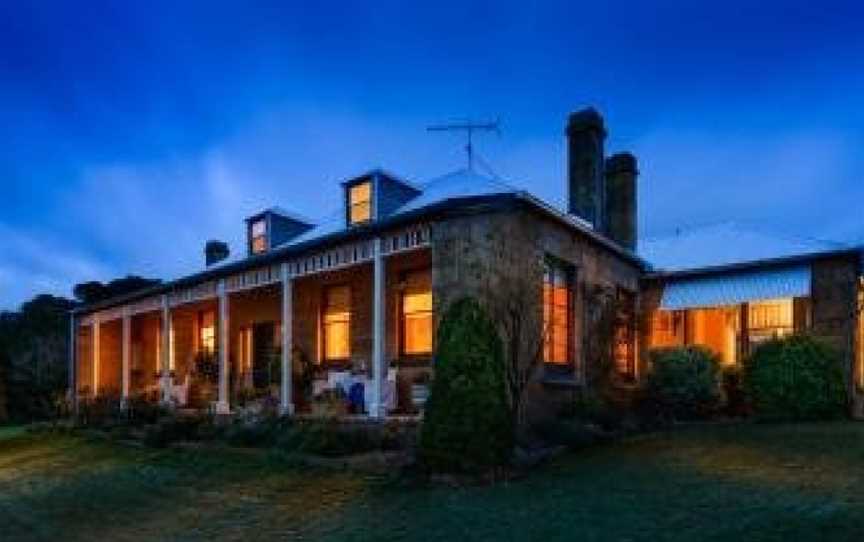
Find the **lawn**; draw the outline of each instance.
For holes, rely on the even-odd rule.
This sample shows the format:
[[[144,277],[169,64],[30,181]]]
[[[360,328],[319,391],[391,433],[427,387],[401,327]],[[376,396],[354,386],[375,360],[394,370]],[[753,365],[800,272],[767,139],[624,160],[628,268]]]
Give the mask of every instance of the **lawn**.
[[[117,541],[150,540],[417,540],[737,540],[858,540],[864,537],[864,424],[840,423],[796,426],[725,426],[695,427],[635,439],[562,457],[524,480],[500,486],[459,489],[415,487],[393,479],[301,469],[267,453],[232,450],[205,451],[137,449],[79,438],[29,434],[20,430],[0,429],[0,540],[92,540]]]

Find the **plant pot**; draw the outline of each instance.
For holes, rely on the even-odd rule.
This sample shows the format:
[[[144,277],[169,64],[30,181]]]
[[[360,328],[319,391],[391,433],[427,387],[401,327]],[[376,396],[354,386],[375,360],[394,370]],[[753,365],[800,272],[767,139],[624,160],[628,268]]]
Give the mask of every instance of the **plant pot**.
[[[429,388],[428,384],[411,384],[411,404],[417,409],[422,410],[429,396]]]

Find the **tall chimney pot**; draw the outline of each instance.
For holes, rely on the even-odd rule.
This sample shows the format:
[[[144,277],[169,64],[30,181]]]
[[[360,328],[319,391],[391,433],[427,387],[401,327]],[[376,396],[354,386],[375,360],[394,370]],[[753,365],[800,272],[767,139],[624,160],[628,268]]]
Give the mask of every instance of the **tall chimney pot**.
[[[228,244],[226,242],[215,240],[209,240],[205,246],[205,256],[206,266],[209,267],[228,258],[230,252]]]
[[[568,211],[591,223],[596,230],[603,231],[605,222],[605,206],[604,145],[606,132],[603,118],[595,108],[587,108],[571,114],[568,119],[566,131],[568,148]]]
[[[606,190],[605,200],[606,204],[605,215],[607,219],[605,233],[616,242],[632,251],[636,250],[638,236],[637,211],[637,183],[638,170],[636,157],[627,151],[610,156],[605,162]]]

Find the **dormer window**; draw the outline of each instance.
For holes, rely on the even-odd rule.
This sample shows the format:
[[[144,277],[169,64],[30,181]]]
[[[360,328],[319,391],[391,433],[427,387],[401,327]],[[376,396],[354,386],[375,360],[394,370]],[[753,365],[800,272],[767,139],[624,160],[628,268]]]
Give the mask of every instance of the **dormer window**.
[[[272,207],[256,214],[246,219],[247,230],[248,252],[249,256],[261,255],[296,239],[314,227],[312,222],[295,214],[291,214],[277,207]]]
[[[267,229],[267,219],[263,217],[251,223],[250,244],[252,254],[262,254],[268,250]]]
[[[349,192],[348,210],[349,222],[352,225],[368,222],[372,217],[372,185],[371,181],[365,181],[350,187]]]

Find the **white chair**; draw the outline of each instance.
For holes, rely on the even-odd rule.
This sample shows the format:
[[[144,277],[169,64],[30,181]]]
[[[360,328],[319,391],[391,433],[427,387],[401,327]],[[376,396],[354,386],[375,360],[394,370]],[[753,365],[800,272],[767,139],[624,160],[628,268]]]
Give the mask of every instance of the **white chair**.
[[[352,374],[348,371],[328,371],[328,386],[330,389],[341,388],[347,395],[352,383]]]
[[[188,373],[184,379],[183,383],[178,385],[172,383],[170,392],[172,401],[181,407],[185,407],[187,405],[188,401],[190,382],[190,376]]]

